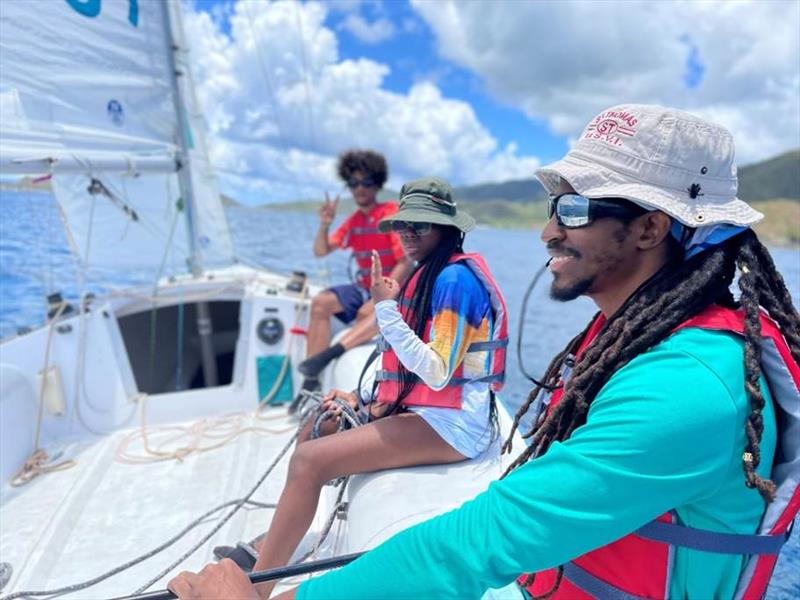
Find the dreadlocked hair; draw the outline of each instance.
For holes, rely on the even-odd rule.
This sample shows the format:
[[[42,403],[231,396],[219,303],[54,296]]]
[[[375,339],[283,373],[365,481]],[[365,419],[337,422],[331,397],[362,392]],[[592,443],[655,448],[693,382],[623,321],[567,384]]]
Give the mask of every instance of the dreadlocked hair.
[[[530,459],[544,454],[553,442],[566,440],[576,428],[584,424],[592,401],[613,374],[637,356],[664,339],[679,325],[714,303],[729,307],[742,307],[745,313],[744,344],[745,386],[750,408],[745,427],[747,441],[741,457],[746,487],[757,489],[767,503],[774,499],[776,484],[755,472],[760,462],[760,443],[763,430],[762,413],[765,403],[759,384],[761,345],[760,311],[762,307],[778,325],[790,348],[792,359],[800,365],[800,318],[784,282],[767,250],[750,229],[721,244],[708,249],[686,261],[670,262],[634,293],[616,313],[609,318],[604,328],[575,365],[559,404],[535,423],[525,437],[530,437],[530,444],[512,463],[503,476]],[[574,351],[587,331],[583,331],[551,363],[544,378],[546,384],[556,384],[565,359]],[[512,434],[540,391],[535,387],[515,417]],[[738,266],[740,298],[736,304],[730,290]],[[510,436],[504,447],[510,448]]]
[[[462,246],[464,235],[460,230],[452,226],[444,226],[433,224],[432,227],[440,230],[442,235],[439,243],[433,251],[423,260],[416,267],[401,288],[399,294],[400,299],[404,298],[408,285],[418,274],[418,278],[411,301],[407,306],[401,305],[400,309],[403,319],[421,340],[425,333],[425,327],[431,316],[432,301],[434,284],[441,271],[447,266],[452,255],[463,252]],[[416,376],[399,363],[400,391],[387,414],[391,414],[397,411],[402,400],[408,396],[417,380]]]

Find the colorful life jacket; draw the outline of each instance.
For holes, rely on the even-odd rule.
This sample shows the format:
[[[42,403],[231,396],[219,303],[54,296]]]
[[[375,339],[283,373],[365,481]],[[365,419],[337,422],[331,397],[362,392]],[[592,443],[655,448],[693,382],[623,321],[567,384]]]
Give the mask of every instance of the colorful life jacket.
[[[776,499],[768,505],[756,534],[746,535],[714,532],[679,525],[676,511],[670,511],[623,538],[581,556],[563,566],[563,576],[558,588],[550,598],[557,600],[581,600],[591,598],[623,600],[646,598],[665,598],[669,595],[672,559],[675,546],[716,553],[746,555],[747,560],[739,578],[735,595],[735,600],[755,600],[763,597],[782,546],[788,539],[792,523],[800,508],[800,368],[793,360],[789,348],[775,323],[762,312],[761,319],[761,367],[775,403],[778,440],[771,478],[777,486]],[[678,326],[676,330],[689,327],[726,331],[744,335],[744,313],[714,305]],[[557,569],[539,572],[527,591],[535,597],[551,591],[556,581]],[[605,321],[602,315],[595,320],[580,347],[578,357],[598,334]],[[562,393],[560,388],[551,399],[549,410],[559,401]],[[517,580],[522,586],[528,576],[524,575]]]
[[[369,290],[371,283],[371,271],[372,251],[376,250],[380,256],[383,274],[387,277],[398,262],[393,250],[392,241],[393,232],[384,233],[379,231],[378,224],[380,220],[397,212],[397,205],[393,202],[385,202],[376,205],[368,216],[359,211],[353,214],[350,220],[350,227],[346,234],[344,245],[352,250],[358,268],[356,272],[356,280],[363,288]]]
[[[508,342],[508,324],[505,300],[487,266],[483,258],[477,254],[456,254],[451,257],[450,263],[462,262],[470,268],[487,291],[494,317],[491,340],[472,343],[467,349],[466,353],[488,352],[490,364],[489,373],[485,376],[473,379],[464,376],[463,362],[456,368],[446,386],[439,390],[433,390],[418,379],[411,391],[402,402],[402,406],[428,406],[461,409],[463,384],[484,382],[490,384],[490,389],[496,392],[503,388],[505,373],[506,349]],[[394,403],[401,392],[400,363],[396,354],[382,337],[378,348],[382,353],[382,364],[376,375],[376,380],[379,384],[376,400],[383,403]],[[411,278],[400,301],[404,317],[408,322],[410,303],[423,269],[419,269]],[[425,324],[423,342],[429,342],[432,329],[432,319]]]

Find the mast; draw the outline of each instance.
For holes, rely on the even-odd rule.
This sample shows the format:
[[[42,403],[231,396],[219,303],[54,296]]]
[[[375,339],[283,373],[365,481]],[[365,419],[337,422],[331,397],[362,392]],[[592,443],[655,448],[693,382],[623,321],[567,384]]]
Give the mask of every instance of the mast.
[[[195,219],[197,212],[191,172],[192,166],[188,156],[192,141],[188,116],[183,99],[188,91],[190,79],[187,62],[182,60],[179,53],[183,48],[184,34],[179,10],[173,10],[174,0],[163,0],[162,5],[166,25],[167,51],[172,77],[173,95],[176,113],[178,117],[178,144],[180,148],[178,158],[178,178],[186,220],[189,249],[188,266],[193,276],[198,277],[203,274],[203,262]]]
[[[189,251],[188,265],[193,276],[200,277],[204,271],[196,218],[199,213],[193,186],[192,168],[189,151],[193,144],[188,115],[185,106],[184,98],[194,93],[189,64],[179,53],[185,49],[185,40],[180,13],[180,8],[174,0],[164,0],[162,4],[166,24],[168,57],[172,76],[173,97],[178,118],[178,134],[180,151],[178,177],[186,220],[189,243]],[[205,387],[213,387],[219,384],[215,352],[213,346],[213,324],[209,305],[206,301],[196,303],[197,317],[196,321],[200,344],[203,374]]]

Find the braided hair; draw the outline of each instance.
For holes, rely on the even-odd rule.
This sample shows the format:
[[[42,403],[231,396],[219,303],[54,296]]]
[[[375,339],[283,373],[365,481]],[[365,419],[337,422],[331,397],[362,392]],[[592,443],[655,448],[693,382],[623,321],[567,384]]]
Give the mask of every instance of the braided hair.
[[[401,305],[400,309],[404,320],[421,340],[425,333],[425,327],[431,316],[434,284],[440,273],[448,264],[453,254],[463,252],[463,245],[464,235],[457,227],[432,224],[432,227],[441,230],[441,239],[437,246],[430,254],[417,264],[415,268],[401,288],[399,294],[400,299],[404,298],[408,286],[418,273],[419,276],[410,303],[406,306]],[[416,376],[407,369],[400,362],[399,366],[400,382],[400,391],[387,414],[391,414],[397,411],[401,403],[410,393],[417,380]]]
[[[760,462],[760,443],[764,427],[762,413],[765,403],[759,384],[761,347],[761,330],[760,313],[762,306],[778,325],[790,348],[792,359],[800,365],[800,318],[784,282],[769,253],[752,230],[748,230],[683,262],[669,262],[633,294],[608,321],[604,328],[575,365],[560,401],[549,414],[542,414],[523,438],[530,438],[529,446],[510,465],[503,476],[530,459],[544,454],[553,442],[567,440],[574,430],[585,423],[591,403],[613,374],[638,355],[662,341],[680,324],[715,303],[731,308],[743,307],[745,314],[744,339],[745,388],[749,401],[750,411],[745,423],[746,442],[742,457],[745,486],[757,489],[767,504],[773,500],[776,490],[774,482],[759,475],[756,470]],[[504,445],[505,452],[510,450],[513,433],[543,388],[552,389],[558,385],[562,366],[567,358],[575,353],[588,328],[571,340],[565,349],[555,357],[547,369],[541,385],[534,388],[516,414],[511,434]],[[738,266],[740,298],[736,303],[730,291]],[[554,593],[556,587],[540,598],[545,598]]]

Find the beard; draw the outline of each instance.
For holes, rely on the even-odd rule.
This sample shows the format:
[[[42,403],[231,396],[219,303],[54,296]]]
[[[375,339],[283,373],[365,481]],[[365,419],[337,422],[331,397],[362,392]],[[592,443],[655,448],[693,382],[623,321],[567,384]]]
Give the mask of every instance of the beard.
[[[567,286],[559,286],[557,278],[552,282],[550,290],[550,297],[554,300],[564,302],[570,301],[576,299],[589,290],[593,283],[594,278],[588,278],[574,282]]]

